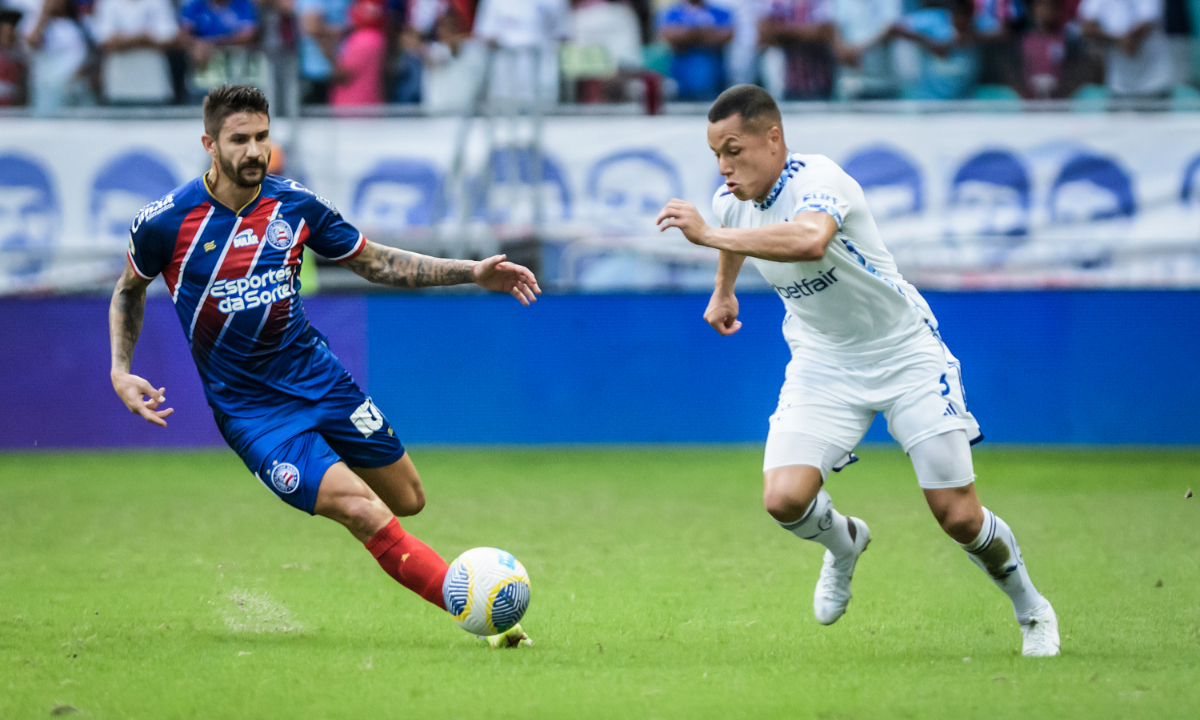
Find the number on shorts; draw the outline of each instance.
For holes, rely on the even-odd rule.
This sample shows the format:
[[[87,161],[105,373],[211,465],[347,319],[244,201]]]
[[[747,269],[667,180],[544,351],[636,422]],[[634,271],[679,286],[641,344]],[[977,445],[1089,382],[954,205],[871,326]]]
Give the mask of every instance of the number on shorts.
[[[947,381],[947,374],[943,373],[940,379],[940,383],[944,388],[941,394],[943,396],[947,396],[950,392],[950,388]]]

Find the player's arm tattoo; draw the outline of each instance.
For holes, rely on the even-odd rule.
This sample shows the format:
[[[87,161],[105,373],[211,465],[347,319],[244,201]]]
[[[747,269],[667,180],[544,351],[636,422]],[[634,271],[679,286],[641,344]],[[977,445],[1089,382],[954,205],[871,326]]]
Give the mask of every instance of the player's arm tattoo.
[[[130,372],[133,353],[142,328],[146,299],[146,289],[150,282],[136,275],[132,268],[127,265],[125,272],[118,282],[113,294],[109,314],[112,369],[123,372]]]
[[[401,288],[415,288],[463,284],[475,282],[473,271],[474,261],[436,258],[380,245],[372,242],[367,242],[366,247],[357,257],[341,264],[371,282]]]

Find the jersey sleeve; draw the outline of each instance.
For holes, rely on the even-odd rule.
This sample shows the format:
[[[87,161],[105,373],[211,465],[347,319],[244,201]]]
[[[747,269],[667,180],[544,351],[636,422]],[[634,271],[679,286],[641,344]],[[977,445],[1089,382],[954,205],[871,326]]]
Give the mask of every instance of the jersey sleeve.
[[[806,186],[800,190],[800,197],[791,214],[792,217],[802,212],[822,212],[831,216],[836,222],[840,230],[851,207],[844,196],[829,185],[823,183]]]
[[[310,230],[305,244],[324,257],[335,262],[344,262],[356,256],[365,248],[366,240],[360,231],[344,219],[336,208],[331,202],[307,189],[297,183],[293,183],[293,189],[300,191],[304,220]]]
[[[147,206],[140,211],[131,225],[129,246],[127,255],[130,263],[137,274],[145,280],[151,280],[162,272],[171,260],[174,247],[173,238],[164,233],[149,220],[160,213],[164,201],[160,200]]]

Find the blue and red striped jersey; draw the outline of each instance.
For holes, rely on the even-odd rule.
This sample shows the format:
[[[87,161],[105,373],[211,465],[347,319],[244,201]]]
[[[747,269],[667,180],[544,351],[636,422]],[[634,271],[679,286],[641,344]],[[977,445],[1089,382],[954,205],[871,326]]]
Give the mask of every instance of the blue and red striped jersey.
[[[324,337],[308,323],[299,294],[302,251],[306,245],[331,260],[344,261],[355,257],[367,244],[362,234],[342,218],[332,204],[292,180],[267,175],[255,199],[237,212],[214,199],[203,177],[195,179],[141,210],[132,223],[128,258],[135,272],[146,280],[162,275],[196,362],[210,406],[237,418],[263,416],[281,403],[296,398],[319,400],[345,372]]]

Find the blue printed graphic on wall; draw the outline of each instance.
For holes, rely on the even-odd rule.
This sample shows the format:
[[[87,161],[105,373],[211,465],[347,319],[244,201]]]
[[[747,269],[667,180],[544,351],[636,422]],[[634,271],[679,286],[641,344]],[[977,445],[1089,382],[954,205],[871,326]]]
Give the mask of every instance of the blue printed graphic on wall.
[[[90,213],[96,241],[108,247],[124,247],[128,242],[131,221],[143,207],[169,193],[179,185],[177,179],[166,160],[147,150],[133,150],[112,158],[100,168],[92,184],[90,200]]]
[[[533,190],[536,182],[543,204],[543,221],[549,224],[567,221],[573,217],[573,196],[565,173],[559,163],[547,154],[542,152],[540,165],[534,162],[534,154],[528,147],[493,150],[490,162],[491,208],[491,221],[503,223],[531,223],[533,210]],[[476,220],[487,220],[489,209],[482,178],[475,178],[470,191],[472,215]],[[533,172],[540,166],[540,173]]]
[[[1132,180],[1129,174],[1113,159],[1091,154],[1081,154],[1068,161],[1063,167],[1054,181],[1048,199],[1049,215],[1053,223],[1060,224],[1071,224],[1135,216],[1137,210]]]
[[[354,191],[352,205],[352,219],[365,230],[398,232],[408,227],[422,227],[431,225],[435,219],[443,219],[447,213],[443,175],[437,166],[423,159],[398,157],[383,159],[358,181]]]
[[[842,168],[860,184],[873,215],[878,220],[921,214],[924,207],[924,194],[921,174],[914,162],[903,153],[887,146],[876,146],[858,151],[848,158]]]
[[[47,247],[56,243],[60,217],[59,204],[50,174],[39,162],[27,156],[12,153],[0,155],[0,249],[10,250]]]
[[[987,150],[972,156],[962,164],[953,177],[947,205],[947,235],[954,239],[989,238],[998,239],[1009,238],[1008,244],[1018,244],[1029,232],[1029,213],[1031,201],[1031,183],[1025,166],[1015,154],[1004,150]]]
[[[590,210],[589,218],[602,232],[636,235],[653,235],[654,220],[661,208],[673,198],[683,197],[684,191],[680,174],[674,163],[653,149],[628,149],[611,154],[597,161],[588,172],[586,190]]]
[[[34,251],[6,265],[5,272],[13,276],[25,276],[37,273],[46,257],[35,251],[48,249],[57,244],[61,220],[60,206],[51,175],[37,160],[21,154],[9,153],[0,155],[0,251]]]
[[[1200,207],[1200,155],[1197,155],[1188,165],[1185,170],[1181,187],[1180,198],[1184,205],[1190,207]]]

